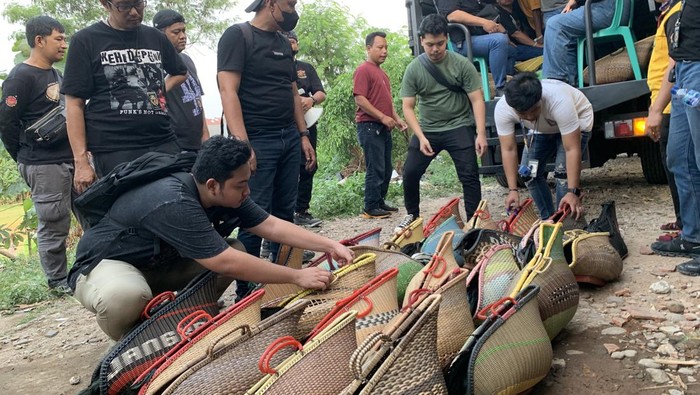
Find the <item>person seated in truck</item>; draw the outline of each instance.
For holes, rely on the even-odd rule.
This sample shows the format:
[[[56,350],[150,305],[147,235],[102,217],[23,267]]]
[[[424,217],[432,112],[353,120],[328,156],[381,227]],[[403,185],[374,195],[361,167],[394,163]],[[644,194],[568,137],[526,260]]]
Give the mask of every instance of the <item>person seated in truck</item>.
[[[577,55],[576,51],[577,39],[585,36],[586,32],[584,13],[584,0],[569,0],[561,13],[553,16],[547,21],[544,36],[544,58],[542,74],[543,78],[561,80],[575,87],[577,78]],[[597,31],[609,26],[612,22],[613,16],[615,12],[616,0],[592,0],[591,10],[593,31]],[[629,6],[625,6],[625,13],[629,14]],[[628,20],[627,16],[623,14],[623,21]]]
[[[557,80],[539,80],[535,73],[520,73],[507,83],[505,89],[505,97],[496,104],[494,116],[501,149],[503,168],[508,182],[509,192],[505,200],[506,210],[519,206],[518,175],[523,179],[538,210],[540,218],[545,219],[553,215],[556,208],[568,206],[578,220],[583,211],[580,184],[581,162],[582,154],[590,137],[594,117],[592,105],[581,91]],[[518,152],[515,134],[515,124],[520,124],[524,134],[527,129],[521,167],[518,167]],[[547,181],[547,164],[554,159],[554,172],[556,200],[553,204],[551,193]]]
[[[179,173],[159,179],[125,192],[117,198],[103,219],[85,232],[77,247],[75,264],[69,274],[68,283],[75,291],[75,297],[87,309],[95,314],[99,326],[111,339],[118,340],[137,323],[144,308],[156,293],[181,289],[199,274],[208,269],[220,274],[224,286],[233,279],[261,283],[293,283],[303,288],[321,289],[330,284],[332,273],[319,268],[293,269],[266,261],[246,252],[239,241],[222,238],[213,225],[221,215],[239,221],[239,228],[270,240],[295,247],[327,252],[344,264],[353,259],[353,252],[339,243],[316,234],[269,214],[252,201],[249,190],[251,147],[246,141],[216,136],[203,143],[190,174]],[[129,229],[128,235],[116,240],[125,228]],[[156,240],[160,242],[159,252],[153,251]]]
[[[509,74],[514,74],[513,65],[515,61],[524,61],[543,55],[543,47],[541,43],[528,36],[523,29],[524,25],[522,21],[518,20],[515,16],[513,6],[514,0],[498,0],[497,5],[500,14],[498,22],[505,28],[511,41],[510,54],[511,63],[509,67]]]
[[[435,0],[439,14],[444,16],[452,23],[459,23],[467,26],[471,34],[471,44],[473,56],[487,58],[496,89],[496,96],[501,96],[504,87],[509,66],[510,42],[504,26],[495,21],[499,16],[498,10],[493,4],[470,0]],[[466,56],[468,44],[465,43],[465,39],[459,31],[451,32],[450,37],[457,52]]]

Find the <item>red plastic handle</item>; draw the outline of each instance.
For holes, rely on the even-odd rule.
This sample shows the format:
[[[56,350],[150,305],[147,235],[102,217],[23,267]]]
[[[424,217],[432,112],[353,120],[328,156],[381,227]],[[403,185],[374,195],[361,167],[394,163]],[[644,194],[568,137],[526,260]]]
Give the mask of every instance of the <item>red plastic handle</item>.
[[[151,318],[151,310],[164,303],[173,301],[176,297],[175,292],[167,291],[157,295],[153,298],[149,302],[144,309],[141,317],[145,320]]]
[[[484,320],[488,318],[486,314],[490,309],[491,315],[500,315],[499,308],[503,307],[506,302],[510,302],[514,305],[517,304],[514,298],[510,297],[504,297],[499,300],[485,307],[480,311],[478,312],[477,317],[480,320]]]
[[[431,274],[434,278],[438,278],[442,276],[445,272],[447,267],[447,262],[442,256],[438,255],[434,255],[431,265],[422,272],[425,274]],[[437,268],[440,264],[440,269],[439,273],[434,273]]]
[[[429,294],[433,292],[429,289],[425,288],[420,288],[413,290],[409,295],[408,306],[406,307],[412,307],[419,299],[420,295],[425,294]]]
[[[294,347],[298,350],[303,350],[303,345],[291,336],[285,336],[277,339],[270,344],[264,351],[258,363],[258,367],[261,372],[265,374],[275,374],[278,372],[270,366],[270,362],[273,356],[282,349],[290,346]]]
[[[483,220],[485,220],[491,218],[490,213],[484,210],[476,210],[474,214],[474,216]]]
[[[212,321],[212,316],[202,310],[198,310],[183,318],[177,325],[176,328],[177,333],[181,336],[181,339],[191,338],[196,332],[198,328],[194,327],[198,322],[202,322],[206,323]]]

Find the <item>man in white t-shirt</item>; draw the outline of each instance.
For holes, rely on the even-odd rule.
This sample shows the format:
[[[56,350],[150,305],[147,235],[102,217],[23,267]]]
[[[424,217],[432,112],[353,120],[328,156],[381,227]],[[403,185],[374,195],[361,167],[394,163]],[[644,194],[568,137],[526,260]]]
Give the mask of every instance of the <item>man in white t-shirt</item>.
[[[577,219],[584,210],[581,201],[580,176],[582,153],[589,139],[593,123],[593,108],[583,93],[563,82],[555,80],[539,80],[534,73],[522,73],[515,76],[505,87],[505,97],[498,102],[495,109],[495,121],[500,142],[503,166],[510,190],[505,202],[506,209],[519,205],[519,195],[517,187],[517,178],[520,173],[538,209],[540,218],[545,219],[554,214],[555,208],[547,182],[546,164],[553,159],[555,164],[554,175],[556,182],[556,207],[561,208],[568,205]],[[518,168],[518,155],[514,124],[521,124],[523,130],[528,129],[521,165]]]

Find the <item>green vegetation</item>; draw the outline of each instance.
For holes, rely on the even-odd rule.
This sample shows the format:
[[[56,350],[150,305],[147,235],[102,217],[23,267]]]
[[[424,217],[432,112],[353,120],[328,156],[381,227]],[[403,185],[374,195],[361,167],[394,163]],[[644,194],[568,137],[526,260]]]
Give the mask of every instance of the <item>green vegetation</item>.
[[[48,287],[37,254],[32,255],[21,255],[15,260],[11,260],[3,258],[0,259],[0,290],[0,311],[7,310],[13,310],[18,305],[35,303],[57,297]]]

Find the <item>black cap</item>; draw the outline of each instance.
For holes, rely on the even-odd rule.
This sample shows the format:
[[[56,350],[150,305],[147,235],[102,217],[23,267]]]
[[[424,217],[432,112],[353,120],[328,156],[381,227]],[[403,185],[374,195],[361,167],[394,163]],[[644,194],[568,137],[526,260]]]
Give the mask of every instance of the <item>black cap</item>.
[[[292,39],[298,42],[298,38],[295,32],[293,30],[291,31],[282,32],[282,36],[283,34],[288,40],[291,39]]]
[[[246,13],[255,12],[264,2],[264,0],[254,0],[245,10]]]
[[[158,29],[162,29],[166,28],[172,24],[180,22],[185,23],[184,17],[179,13],[173,10],[169,9],[165,9],[157,12],[154,16],[152,20],[154,27]]]

